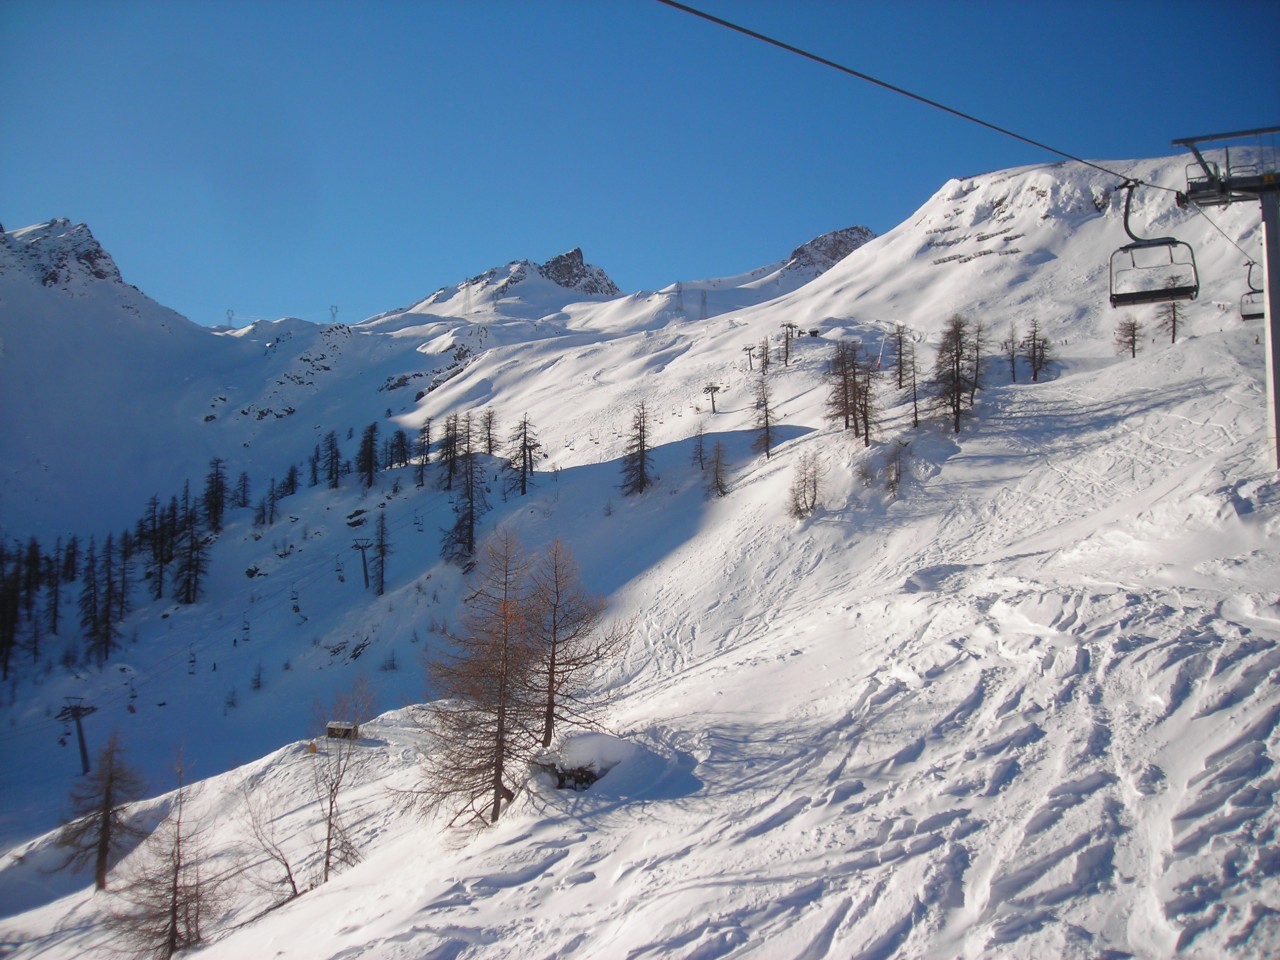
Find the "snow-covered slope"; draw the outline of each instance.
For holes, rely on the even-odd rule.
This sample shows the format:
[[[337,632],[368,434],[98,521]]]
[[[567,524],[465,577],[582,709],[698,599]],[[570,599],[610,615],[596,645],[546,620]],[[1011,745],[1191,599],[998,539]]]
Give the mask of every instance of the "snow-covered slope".
[[[362,773],[346,800],[365,861],[252,924],[269,897],[247,885],[203,955],[214,957],[971,957],[1272,956],[1280,947],[1275,764],[1280,734],[1280,484],[1265,457],[1259,326],[1242,324],[1231,309],[1244,285],[1239,255],[1210,224],[1153,193],[1140,194],[1135,225],[1195,242],[1204,293],[1183,311],[1178,344],[1149,330],[1137,359],[1116,357],[1105,258],[1124,239],[1113,181],[1072,163],[1007,171],[947,183],[910,221],[856,249],[804,285],[699,320],[689,283],[652,295],[588,298],[514,316],[495,307],[481,323],[447,306],[388,314],[341,334],[285,324],[221,338],[255,345],[286,332],[334,367],[360,416],[388,396],[375,388],[398,370],[396,342],[458,366],[416,401],[406,387],[388,427],[487,406],[509,425],[528,411],[549,453],[530,497],[494,501],[485,529],[505,524],[531,546],[561,535],[616,616],[637,618],[629,652],[604,680],[618,696],[605,724],[614,738],[586,738],[566,748],[614,765],[588,792],[566,794],[537,781],[496,827],[466,842],[397,809],[384,788],[413,786],[421,738],[405,705],[427,696],[416,659],[445,645],[463,578],[437,558],[450,507],[443,491],[414,489],[409,470],[384,473],[374,491],[308,489],[284,502],[284,518],[260,532],[241,511],[216,543],[208,599],[194,607],[142,606],[128,622],[132,643],[105,671],[24,679],[7,698],[0,747],[5,776],[0,830],[17,845],[0,869],[1,936],[16,956],[73,957],[104,950],[98,919],[111,903],[75,877],[42,874],[58,803],[79,767],[47,716],[74,694],[100,707],[86,722],[95,744],[116,727],[161,792],[172,747],[184,741],[212,854],[228,864],[246,829],[233,799],[242,781],[278,805],[280,829],[301,862],[312,863],[319,810],[309,799],[311,707],[364,674],[379,688],[378,709],[400,708],[365,729]],[[831,338],[856,336],[877,351],[894,324],[904,324],[927,365],[940,327],[956,311],[983,322],[992,345],[1034,316],[1053,341],[1059,361],[1039,384],[993,358],[973,416],[957,438],[939,421],[911,429],[909,394],[885,382],[876,442],[868,449],[826,421],[822,369]],[[770,370],[783,439],[769,460],[751,452],[755,394],[743,351],[786,323],[822,334],[793,341],[791,365]],[[638,400],[652,411],[658,487],[640,498],[617,495],[624,428]],[[350,539],[379,508],[392,528],[391,590],[376,600],[362,588]],[[697,426],[728,449],[732,492],[709,501],[690,455]],[[820,511],[799,523],[785,509],[795,463],[812,451],[825,469]],[[1256,210],[1238,204],[1215,219],[1247,251],[1260,244]],[[1114,166],[1174,186],[1182,159]],[[884,489],[887,458],[906,443],[906,477],[895,497]],[[721,384],[714,417],[701,389]]]

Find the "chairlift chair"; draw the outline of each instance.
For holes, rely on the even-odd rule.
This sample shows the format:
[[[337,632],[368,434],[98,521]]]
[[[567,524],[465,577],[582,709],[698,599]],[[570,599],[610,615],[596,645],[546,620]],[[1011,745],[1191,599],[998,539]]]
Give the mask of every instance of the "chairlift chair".
[[[1110,261],[1110,302],[1113,307],[1121,307],[1195,299],[1200,291],[1194,253],[1190,245],[1172,237],[1154,238],[1140,238],[1133,233],[1130,224],[1130,205],[1135,182],[1125,183],[1124,229],[1132,241],[1113,252]]]
[[[1265,318],[1265,298],[1264,291],[1254,281],[1254,268],[1258,266],[1257,262],[1249,261],[1247,279],[1248,290],[1241,296],[1240,305],[1240,316],[1243,321],[1257,320]]]

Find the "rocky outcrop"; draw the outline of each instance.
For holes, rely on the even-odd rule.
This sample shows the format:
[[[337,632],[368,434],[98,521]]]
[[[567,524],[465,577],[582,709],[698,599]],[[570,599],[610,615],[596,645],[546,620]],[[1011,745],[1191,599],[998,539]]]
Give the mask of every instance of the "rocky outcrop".
[[[16,269],[28,272],[44,286],[65,288],[77,281],[98,281],[122,282],[119,271],[111,257],[101,246],[85,224],[72,225],[69,220],[63,218],[2,234],[6,262],[0,269]]]
[[[854,226],[822,235],[800,246],[792,252],[783,270],[810,273],[815,277],[821,275],[841,260],[876,236],[871,230],[863,226]]]
[[[543,277],[565,288],[577,290],[592,296],[618,296],[621,291],[602,269],[585,263],[581,249],[576,248],[568,252],[553,258],[538,266],[537,270]]]

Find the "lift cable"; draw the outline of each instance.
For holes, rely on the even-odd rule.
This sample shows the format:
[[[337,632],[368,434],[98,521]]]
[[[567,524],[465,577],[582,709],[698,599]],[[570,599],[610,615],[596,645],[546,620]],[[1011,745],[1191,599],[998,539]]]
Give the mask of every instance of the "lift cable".
[[[742,34],[896,93],[1019,141],[1095,169],[1122,180],[1132,179],[1110,169],[956,109],[780,40],[673,0],[656,0],[664,5]],[[1176,189],[1138,180],[1136,184],[1179,194]]]
[[[1189,203],[1195,210],[1200,215],[1229,243],[1248,261],[1253,261],[1255,258],[1249,254],[1234,240],[1207,214],[1202,206],[1193,201]]]

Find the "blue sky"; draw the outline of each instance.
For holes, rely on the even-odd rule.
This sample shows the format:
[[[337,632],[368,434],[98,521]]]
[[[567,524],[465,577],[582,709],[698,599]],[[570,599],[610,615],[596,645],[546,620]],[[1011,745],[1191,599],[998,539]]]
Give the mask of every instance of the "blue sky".
[[[285,316],[355,322],[512,259],[545,260],[577,245],[627,292],[740,272],[774,261],[814,235],[857,223],[884,233],[906,218],[949,178],[1057,157],[648,0],[509,2],[120,2],[0,0],[0,220],[8,230],[60,216],[87,222],[133,284],[201,324]],[[1071,153],[1096,160],[1174,155],[1173,138],[1280,124],[1280,60],[1271,48],[1280,31],[1280,5],[1272,2],[779,2],[700,0],[691,4]]]

